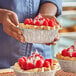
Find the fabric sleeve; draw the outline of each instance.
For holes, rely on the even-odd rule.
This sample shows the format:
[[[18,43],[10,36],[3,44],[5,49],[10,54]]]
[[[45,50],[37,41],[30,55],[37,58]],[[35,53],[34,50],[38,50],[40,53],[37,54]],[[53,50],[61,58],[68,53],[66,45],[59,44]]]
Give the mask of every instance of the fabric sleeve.
[[[56,5],[57,6],[57,10],[56,17],[60,15],[62,11],[62,0],[40,0],[40,5],[41,5],[47,2],[50,2]]]

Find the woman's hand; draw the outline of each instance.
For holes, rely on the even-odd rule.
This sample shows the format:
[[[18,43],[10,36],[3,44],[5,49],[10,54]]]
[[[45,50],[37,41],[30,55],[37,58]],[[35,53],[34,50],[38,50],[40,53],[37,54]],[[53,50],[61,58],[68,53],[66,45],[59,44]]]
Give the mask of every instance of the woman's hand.
[[[20,30],[15,26],[19,25],[18,18],[16,14],[17,13],[15,13],[12,11],[4,9],[0,9],[0,23],[4,24],[3,25],[3,31],[9,35],[22,42],[23,44],[25,41],[25,40],[22,34],[21,30]]]
[[[49,43],[44,43],[47,45],[56,45],[56,43],[59,39],[58,33],[57,35],[53,42]]]
[[[53,42],[49,43],[44,43],[47,45],[56,45],[56,43],[59,39],[59,35],[57,33],[57,35]],[[54,18],[56,22],[56,24],[61,26],[57,20],[55,16],[44,15],[42,14],[43,17],[51,19],[52,18]]]
[[[59,39],[59,35],[57,33],[57,35],[53,42],[49,43],[44,43],[47,45],[56,45],[56,43]],[[51,16],[45,15],[44,17],[50,18],[54,18],[57,24],[61,26],[57,20],[55,16]]]

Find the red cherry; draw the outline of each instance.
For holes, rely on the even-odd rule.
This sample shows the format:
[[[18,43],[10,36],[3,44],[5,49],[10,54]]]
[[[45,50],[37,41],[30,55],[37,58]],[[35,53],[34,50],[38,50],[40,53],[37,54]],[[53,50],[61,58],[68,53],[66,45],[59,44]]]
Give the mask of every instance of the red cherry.
[[[44,26],[48,26],[48,22],[46,21],[44,21],[43,24]]]
[[[49,59],[45,59],[45,61],[49,61]]]
[[[25,19],[24,24],[30,24],[30,20],[29,19]]]
[[[27,58],[25,57],[21,57],[23,58],[25,62],[27,62]]]
[[[63,49],[62,53],[60,53],[64,56],[70,56],[70,53],[66,50],[68,49]]]
[[[34,53],[33,51],[32,55],[36,54]]]
[[[51,19],[48,23],[50,27],[54,27],[54,23]]]
[[[24,62],[21,64],[21,68],[25,70],[26,68],[26,64],[28,63]]]
[[[67,51],[71,50],[69,49],[71,48],[67,48]]]
[[[41,14],[39,14],[33,19],[36,20],[42,20],[42,18],[43,18]]]
[[[38,56],[43,60],[44,60],[43,56]]]
[[[43,64],[41,60],[37,60],[35,67],[38,68],[42,68]]]
[[[37,21],[39,19],[36,17],[35,16],[34,21]]]
[[[43,20],[45,18],[39,18],[39,20]]]
[[[40,57],[40,54],[36,54],[35,57],[38,57],[36,56]]]
[[[19,58],[18,62],[21,67],[21,64],[25,62],[23,58]]]
[[[51,59],[49,59],[50,65],[51,67],[53,64],[53,60]]]
[[[41,25],[40,21],[36,21],[35,24],[35,25],[40,26],[41,26]]]
[[[33,19],[32,18],[28,19],[31,21],[29,22],[33,22]]]
[[[75,46],[74,45],[70,46],[72,47],[75,52]]]
[[[23,58],[19,58],[18,62],[22,69],[25,69],[25,66],[27,62],[27,58],[25,57],[21,57]]]
[[[20,64],[21,69],[25,69],[24,65],[22,64]]]
[[[56,25],[56,22],[54,18],[51,18],[51,21],[53,21],[53,24]]]
[[[50,66],[50,62],[48,61],[44,61],[44,65],[42,66],[49,68]]]
[[[25,69],[25,67],[27,59],[25,61],[25,57],[21,57],[23,58],[19,58],[18,62],[21,68],[24,69]]]
[[[33,24],[33,19],[32,18],[28,19],[30,20],[30,24],[33,25],[34,23]]]
[[[34,67],[35,66],[31,63],[27,63],[26,66],[26,70],[33,69]]]
[[[72,55],[72,57],[76,57],[76,52],[73,52]]]
[[[22,61],[23,62],[22,58],[19,58],[18,62],[21,67],[21,65]]]
[[[50,19],[54,22],[55,22],[55,19],[53,18]]]
[[[50,19],[49,18],[45,18],[45,19],[48,23]]]
[[[56,25],[56,22],[53,22],[54,26]]]
[[[29,56],[28,59],[31,59],[32,57],[33,56]]]
[[[46,62],[47,60],[50,64],[51,67],[53,64],[53,60],[51,59],[45,59]]]

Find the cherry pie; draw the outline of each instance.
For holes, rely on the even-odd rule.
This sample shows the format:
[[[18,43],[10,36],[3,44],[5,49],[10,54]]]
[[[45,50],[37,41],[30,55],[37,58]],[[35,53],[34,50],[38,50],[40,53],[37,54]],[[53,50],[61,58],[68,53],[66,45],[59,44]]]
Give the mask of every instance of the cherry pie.
[[[58,66],[58,61],[55,59],[44,59],[43,56],[42,56],[37,52],[39,51],[35,51],[35,52],[30,55],[32,56],[27,57],[29,58],[25,57],[19,58],[18,62],[15,63],[14,68],[17,70],[23,71],[34,72],[39,72],[50,71],[56,69]]]

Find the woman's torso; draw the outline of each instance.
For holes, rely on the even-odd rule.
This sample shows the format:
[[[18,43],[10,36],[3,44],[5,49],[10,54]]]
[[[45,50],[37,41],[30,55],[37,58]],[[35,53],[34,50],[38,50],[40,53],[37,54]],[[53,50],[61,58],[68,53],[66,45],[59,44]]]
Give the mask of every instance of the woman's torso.
[[[1,24],[0,27],[0,68],[3,68],[8,67],[12,65],[17,61],[19,57],[27,55],[25,56],[29,56],[29,55],[33,49],[34,52],[36,48],[37,49],[44,55],[48,57],[49,57],[49,50],[51,50],[50,47],[46,46],[47,45],[43,45],[39,44],[41,45],[37,44],[30,44],[26,43],[28,44],[23,44],[15,39],[9,36],[5,33],[3,32],[3,28]],[[32,18],[36,16],[38,12],[40,1],[41,0],[0,0],[0,8],[5,9],[11,10],[15,12],[18,16],[19,22],[23,22],[25,18],[29,18],[32,17]]]

